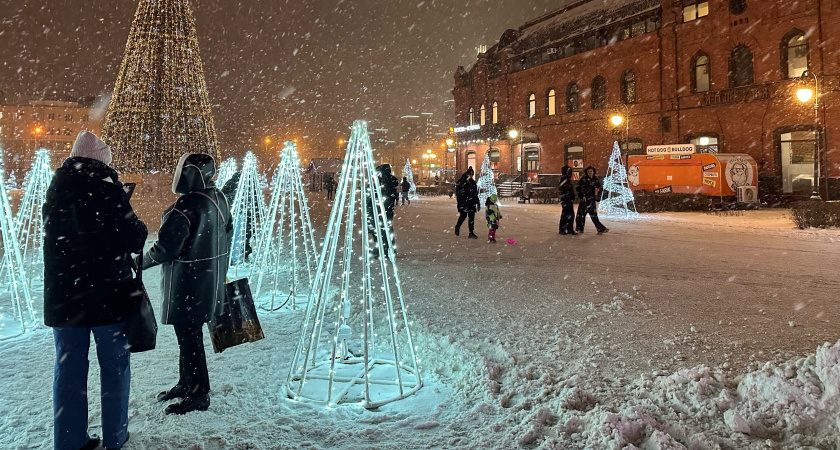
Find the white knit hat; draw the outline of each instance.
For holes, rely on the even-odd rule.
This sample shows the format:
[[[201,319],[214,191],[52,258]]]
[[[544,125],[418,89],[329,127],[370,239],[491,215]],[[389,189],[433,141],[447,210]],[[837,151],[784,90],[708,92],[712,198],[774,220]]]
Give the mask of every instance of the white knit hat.
[[[110,147],[94,134],[88,131],[81,131],[78,135],[71,150],[70,157],[83,157],[98,160],[110,166],[112,159]]]

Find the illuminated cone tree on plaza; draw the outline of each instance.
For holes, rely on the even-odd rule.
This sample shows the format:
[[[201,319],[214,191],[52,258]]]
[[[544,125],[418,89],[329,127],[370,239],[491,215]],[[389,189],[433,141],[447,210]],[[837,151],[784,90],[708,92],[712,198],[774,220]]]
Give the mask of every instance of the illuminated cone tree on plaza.
[[[485,157],[481,169],[480,175],[477,182],[477,187],[479,191],[479,195],[480,207],[483,208],[485,204],[486,199],[492,195],[497,195],[498,193],[495,183],[495,179],[494,174],[491,168],[491,164],[489,158],[489,154],[485,153]]]
[[[5,170],[2,158],[2,149],[0,149],[0,239],[2,239],[2,249],[4,256],[2,260],[4,276],[0,285],[0,339],[16,336],[37,327],[39,320],[29,289],[28,278],[15,226],[15,219],[12,214],[4,178]]]
[[[248,152],[243,160],[243,166],[240,173],[231,207],[233,227],[233,234],[230,252],[230,259],[229,276],[238,278],[249,272],[242,268],[252,262],[252,253],[262,230],[263,219],[266,215],[266,207],[262,189],[260,185],[260,178],[257,168],[257,160],[253,152]]]
[[[237,171],[237,164],[235,158],[228,158],[220,164],[219,169],[217,173],[216,185],[220,190],[224,187],[228,180],[230,180]]]
[[[263,308],[275,310],[287,305],[294,308],[300,298],[305,303],[311,288],[316,262],[316,247],[307,199],[305,195],[299,158],[293,141],[286,141],[277,170],[274,177],[273,190],[259,239],[255,246],[256,250],[254,260],[249,277],[253,293]]]
[[[199,49],[193,14],[189,0],[140,0],[130,31],[123,59],[103,127],[103,139],[113,150],[113,167],[121,172],[138,174],[162,172],[173,173],[182,153],[207,153],[219,160],[217,139]]]
[[[384,208],[366,123],[356,120],[353,127],[331,213],[300,335],[286,386],[288,396],[297,400],[306,400],[333,406],[340,403],[357,403],[369,409],[407,397],[418,390],[422,384],[398,270],[393,245],[381,246],[379,239],[392,239]]]
[[[635,204],[633,191],[630,189],[626,170],[622,160],[621,151],[618,142],[614,142],[613,150],[608,165],[608,170],[603,182],[603,187],[601,199],[599,206],[599,211],[608,214],[623,215],[628,218],[636,217],[638,215]]]
[[[417,189],[414,181],[412,168],[411,167],[411,163],[408,158],[405,165],[403,169],[403,175],[408,179],[406,180],[410,183],[410,187],[408,196],[409,200],[416,200],[419,198],[417,194]]]

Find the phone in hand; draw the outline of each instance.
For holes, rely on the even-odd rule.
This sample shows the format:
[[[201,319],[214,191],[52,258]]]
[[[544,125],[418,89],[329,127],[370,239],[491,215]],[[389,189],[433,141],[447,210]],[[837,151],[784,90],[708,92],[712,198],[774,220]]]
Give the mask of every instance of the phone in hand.
[[[136,183],[124,183],[123,185],[123,189],[126,193],[129,198],[130,199],[136,187]]]

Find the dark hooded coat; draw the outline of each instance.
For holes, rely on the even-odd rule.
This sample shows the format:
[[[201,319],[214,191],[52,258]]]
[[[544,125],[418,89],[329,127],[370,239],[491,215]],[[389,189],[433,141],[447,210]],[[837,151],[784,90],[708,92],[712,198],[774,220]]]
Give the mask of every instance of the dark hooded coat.
[[[558,187],[560,200],[561,204],[573,204],[575,200],[575,193],[572,178],[571,179],[572,173],[571,167],[565,166],[561,170],[561,178]]]
[[[212,157],[204,154],[186,154],[181,158],[173,180],[173,192],[182,196],[163,213],[158,239],[147,253],[144,262],[145,268],[162,264],[162,289],[164,298],[161,313],[161,320],[163,324],[194,325],[209,322],[221,308],[224,292],[233,229],[229,204],[225,195],[215,187],[212,181],[216,169]]]
[[[130,253],[141,253],[147,234],[147,227],[135,214],[115,171],[101,161],[82,157],[68,158],[55,173],[48,189],[43,209],[44,231],[44,320],[46,325],[53,327],[92,327],[109,325],[125,321],[140,299],[135,288]]]
[[[596,201],[601,199],[597,198],[600,194],[602,187],[602,181],[597,177],[594,166],[588,166],[578,182],[578,196],[581,200],[590,201]],[[593,176],[589,178],[588,172],[591,168],[593,171]]]
[[[459,212],[476,212],[480,207],[480,202],[478,194],[478,190],[476,182],[469,176],[474,173],[470,167],[460,178],[456,184],[456,192],[457,207]]]

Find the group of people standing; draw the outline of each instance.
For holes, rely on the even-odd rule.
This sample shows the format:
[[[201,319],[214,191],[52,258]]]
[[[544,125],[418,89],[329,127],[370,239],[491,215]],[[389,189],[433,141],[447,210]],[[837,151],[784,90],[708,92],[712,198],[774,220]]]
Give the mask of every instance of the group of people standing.
[[[166,414],[180,414],[208,408],[210,387],[203,340],[203,325],[212,319],[221,306],[233,228],[228,198],[213,184],[216,168],[214,159],[207,154],[188,153],[181,157],[172,182],[172,191],[181,197],[163,212],[158,239],[144,256],[143,251],[148,232],[145,224],[137,217],[130,204],[130,195],[111,166],[111,149],[92,133],[83,130],[75,141],[70,156],[56,172],[49,187],[43,211],[44,227],[44,321],[53,331],[56,352],[53,384],[54,448],[58,450],[96,449],[101,445],[106,449],[121,449],[128,439],[128,407],[131,373],[127,323],[132,314],[136,314],[145,292],[137,280],[140,271],[162,264],[163,305],[159,319],[164,324],[173,325],[179,346],[179,378],[175,386],[156,395],[158,401],[180,400],[165,407]],[[88,434],[87,372],[91,333],[94,337],[101,375],[102,439]]]

